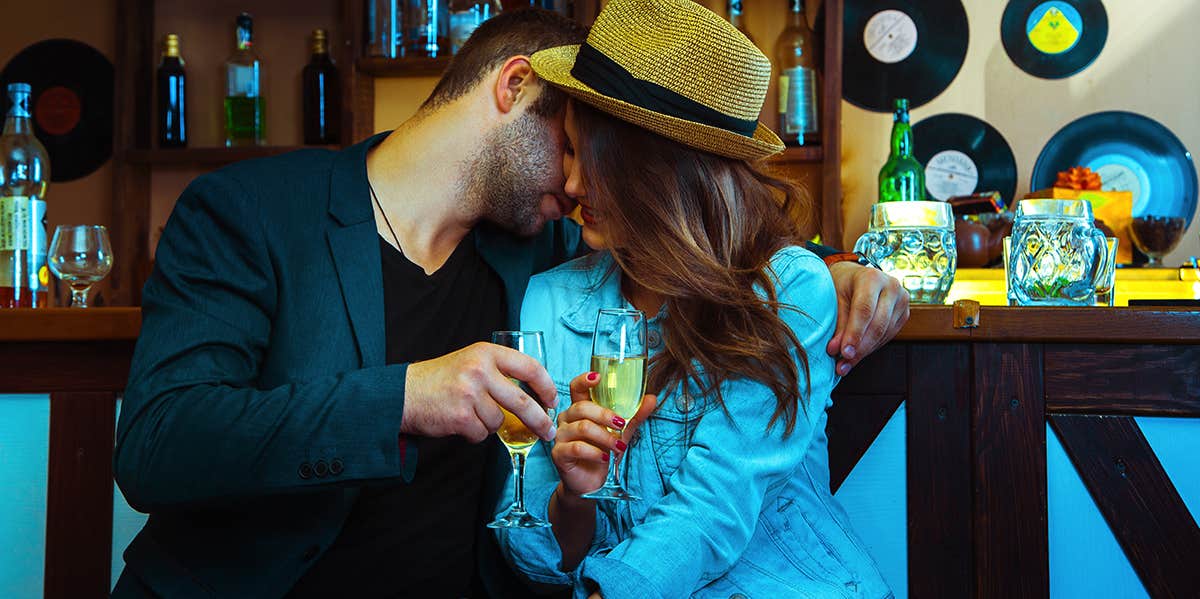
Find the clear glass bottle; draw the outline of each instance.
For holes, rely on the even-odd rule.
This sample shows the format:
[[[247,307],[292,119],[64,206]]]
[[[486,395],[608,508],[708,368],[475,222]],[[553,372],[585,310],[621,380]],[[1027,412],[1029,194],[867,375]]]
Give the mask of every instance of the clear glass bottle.
[[[448,37],[450,32],[450,12],[447,0],[406,0],[403,12],[405,51],[405,57],[424,57],[433,58],[450,55],[451,45]]]
[[[891,149],[888,159],[879,172],[879,202],[908,201],[920,201],[925,199],[925,188],[923,167],[914,156],[914,139],[910,123],[908,99],[897,98],[894,103],[893,126],[891,134]]]
[[[186,77],[183,60],[180,54],[179,37],[175,34],[168,34],[164,41],[162,57],[156,73],[158,102],[158,141],[160,147],[171,148],[181,148],[187,146],[186,93]]]
[[[390,58],[404,57],[402,9],[405,0],[366,0],[366,55]]]
[[[48,305],[49,273],[46,264],[47,243],[45,198],[50,177],[50,166],[45,148],[35,136],[30,113],[31,86],[27,83],[11,83],[6,87],[11,103],[0,139],[0,308],[41,307]]]
[[[243,12],[236,18],[236,51],[225,63],[226,84],[224,105],[225,121],[225,142],[227,147],[265,144],[265,104],[261,92],[261,62],[252,49],[252,15]]]
[[[743,5],[743,0],[729,0],[728,4],[729,20],[732,25],[748,39],[757,46],[756,42],[750,33],[744,22]]]
[[[790,0],[789,23],[776,41],[776,63],[778,70],[779,113],[780,117],[779,134],[785,143],[803,145],[820,144],[819,100],[822,92],[819,83],[820,43],[808,24],[803,0]]]
[[[478,26],[491,17],[502,11],[496,0],[450,0],[450,37],[451,50],[455,55]]]
[[[324,29],[318,29],[313,31],[312,42],[312,54],[309,62],[302,71],[302,106],[304,143],[317,145],[324,144],[337,144],[340,140],[340,88],[338,71],[331,58],[328,49],[327,34]]]

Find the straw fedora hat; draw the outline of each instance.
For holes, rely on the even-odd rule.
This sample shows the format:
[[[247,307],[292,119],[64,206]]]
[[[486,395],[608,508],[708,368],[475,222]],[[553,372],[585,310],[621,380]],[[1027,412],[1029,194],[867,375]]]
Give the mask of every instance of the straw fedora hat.
[[[610,0],[595,21],[584,44],[545,49],[532,55],[531,62],[535,74],[574,97],[616,117],[692,147],[731,158],[755,160],[783,151],[784,145],[776,134],[758,120],[771,76],[771,64],[761,51],[724,19],[691,0]]]

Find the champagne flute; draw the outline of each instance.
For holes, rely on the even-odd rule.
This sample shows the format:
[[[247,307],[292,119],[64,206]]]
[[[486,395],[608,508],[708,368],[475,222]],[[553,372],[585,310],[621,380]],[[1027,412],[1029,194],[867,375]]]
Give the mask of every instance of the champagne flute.
[[[591,370],[599,375],[599,383],[591,389],[591,399],[597,404],[614,412],[627,422],[637,413],[642,403],[647,355],[646,344],[646,320],[642,311],[625,309],[601,309],[598,314],[593,340]],[[607,477],[603,486],[582,496],[589,499],[626,501],[640,499],[623,488],[617,478],[617,459],[610,460]],[[613,434],[620,435],[624,430],[609,429]]]
[[[111,269],[113,262],[111,247],[106,227],[98,225],[60,225],[56,229],[51,242],[48,258],[49,269],[61,280],[71,287],[71,307],[87,308],[87,294],[91,286],[105,277]]]
[[[496,434],[507,448],[512,462],[515,483],[513,501],[508,510],[486,525],[490,528],[529,528],[550,527],[551,523],[531,515],[524,508],[524,475],[527,456],[530,450],[538,442],[538,436],[528,429],[526,425],[512,413],[501,407],[504,419]],[[492,343],[514,349],[534,358],[540,364],[545,365],[543,335],[541,331],[498,331],[492,333]],[[513,383],[521,388],[531,397],[537,397],[525,382],[510,378]]]

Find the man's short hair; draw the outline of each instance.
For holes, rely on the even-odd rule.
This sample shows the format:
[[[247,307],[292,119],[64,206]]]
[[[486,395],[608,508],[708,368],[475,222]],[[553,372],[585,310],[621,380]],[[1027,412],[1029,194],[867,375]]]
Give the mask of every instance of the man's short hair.
[[[519,55],[528,56],[539,50],[559,46],[581,44],[586,38],[587,29],[574,21],[555,12],[533,8],[503,12],[481,24],[472,34],[453,58],[434,90],[421,106],[421,110],[436,109],[464,95],[507,59]]]

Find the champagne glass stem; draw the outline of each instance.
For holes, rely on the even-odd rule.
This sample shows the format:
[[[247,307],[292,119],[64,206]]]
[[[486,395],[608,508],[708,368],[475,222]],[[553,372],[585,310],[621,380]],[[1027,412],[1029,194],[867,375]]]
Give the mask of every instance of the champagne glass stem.
[[[525,513],[524,500],[524,479],[526,460],[526,454],[523,452],[510,452],[515,481],[514,488],[514,495],[512,509],[514,513]]]
[[[613,452],[610,457],[606,479],[604,486],[605,487],[611,488],[619,486],[617,476],[618,461],[624,455]]]
[[[88,292],[90,286],[86,287],[80,288],[71,287],[71,307],[80,308],[88,308],[87,301]]]

